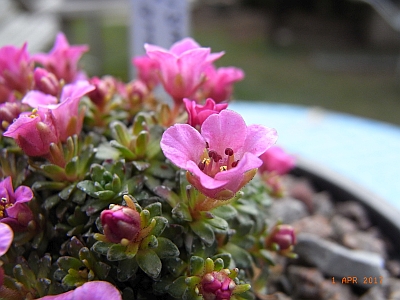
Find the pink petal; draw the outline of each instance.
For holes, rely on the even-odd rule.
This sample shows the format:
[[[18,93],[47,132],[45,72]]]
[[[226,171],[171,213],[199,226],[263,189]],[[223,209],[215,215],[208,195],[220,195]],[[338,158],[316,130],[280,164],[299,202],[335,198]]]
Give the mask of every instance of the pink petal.
[[[224,180],[224,179],[220,180],[216,178],[213,178],[207,175],[199,169],[196,163],[192,161],[188,161],[186,169],[190,172],[193,173],[193,174],[199,181],[202,187],[206,189],[213,190],[221,187],[227,184],[227,183],[229,179]],[[201,189],[202,188],[198,187],[197,188],[201,190]]]
[[[33,108],[37,108],[41,106],[45,107],[48,105],[57,104],[59,100],[55,97],[51,95],[49,95],[39,91],[33,90],[34,91],[29,91],[22,100],[22,103],[28,104],[29,106]]]
[[[245,152],[249,152],[257,156],[259,156],[265,152],[269,148],[276,143],[278,136],[276,130],[272,128],[268,128],[260,125],[251,125],[247,127],[247,133],[246,137],[242,151]]]
[[[208,142],[211,150],[215,150],[219,153],[224,153],[225,149],[229,147],[235,152],[237,152],[242,148],[246,138],[246,124],[241,115],[237,113],[230,110],[225,109],[218,114],[214,114],[208,117],[204,122],[201,128],[201,133],[206,141]]]
[[[171,46],[170,51],[171,52],[177,55],[181,55],[182,53],[192,49],[199,48],[201,47],[195,40],[189,37],[187,37],[175,43]]]
[[[0,256],[4,255],[8,250],[12,242],[14,234],[13,233],[12,229],[6,224],[0,222]]]
[[[16,202],[21,203],[30,201],[33,197],[33,193],[32,191],[29,187],[25,186],[19,186],[15,191],[15,196]]]
[[[170,160],[176,165],[181,168],[186,169],[187,165],[189,161],[193,161],[196,163],[200,158],[206,146],[206,144],[203,138],[198,131],[191,126],[187,124],[176,124],[165,131],[162,137],[160,144],[165,156]]]
[[[47,296],[37,299],[40,300],[121,300],[122,298],[120,293],[117,288],[110,283],[105,281],[92,281],[86,283],[79,287],[74,290],[58,295]]]

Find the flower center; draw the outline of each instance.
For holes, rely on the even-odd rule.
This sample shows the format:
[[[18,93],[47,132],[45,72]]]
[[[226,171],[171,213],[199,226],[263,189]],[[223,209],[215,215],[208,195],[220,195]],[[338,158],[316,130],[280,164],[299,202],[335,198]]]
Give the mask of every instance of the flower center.
[[[8,208],[13,206],[13,204],[8,202],[7,198],[3,197],[0,200],[0,218],[8,217],[7,216],[6,209],[8,209]]]
[[[234,151],[230,148],[226,148],[222,156],[214,150],[209,150],[208,142],[203,154],[198,165],[198,166],[203,172],[213,178],[218,172],[226,171],[237,166],[239,160],[235,160],[234,155]]]

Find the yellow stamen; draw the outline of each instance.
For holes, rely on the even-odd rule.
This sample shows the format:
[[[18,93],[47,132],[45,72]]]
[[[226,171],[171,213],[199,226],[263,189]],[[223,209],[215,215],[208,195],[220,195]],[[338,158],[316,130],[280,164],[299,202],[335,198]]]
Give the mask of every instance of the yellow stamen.
[[[221,166],[220,169],[221,173],[223,171],[227,171],[228,169],[228,167],[226,166]]]

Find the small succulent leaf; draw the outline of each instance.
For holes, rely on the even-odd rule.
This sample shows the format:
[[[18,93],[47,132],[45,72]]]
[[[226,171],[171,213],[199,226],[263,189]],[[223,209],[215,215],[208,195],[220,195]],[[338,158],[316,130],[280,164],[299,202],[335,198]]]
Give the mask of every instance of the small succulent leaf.
[[[228,252],[232,255],[232,258],[238,268],[246,269],[253,265],[253,260],[251,256],[247,251],[240,247],[232,243],[229,243],[224,246],[224,250]]]
[[[115,174],[113,174],[112,185],[112,191],[117,194],[120,192],[122,184],[121,185],[121,180],[119,176]]]
[[[91,167],[90,174],[91,172],[91,179],[96,182],[98,182],[102,181],[103,177],[104,169],[104,167],[98,164],[93,164]]]
[[[92,246],[92,250],[99,254],[104,255],[106,256],[110,247],[115,244],[111,243],[110,243],[99,241],[98,241]]]
[[[66,187],[58,194],[60,198],[64,200],[68,200],[70,197],[72,193],[75,189],[75,184],[71,184]]]
[[[78,188],[90,196],[94,198],[98,198],[97,191],[98,193],[98,190],[93,181],[89,180],[86,180],[78,182],[77,187]]]
[[[84,211],[90,216],[104,209],[110,205],[113,201],[107,200],[94,199],[86,201],[85,205],[82,206],[82,210]]]
[[[190,259],[189,270],[189,274],[192,276],[200,276],[203,274],[204,270],[205,263],[204,259],[198,256],[192,256]]]
[[[125,252],[127,247],[120,244],[113,244],[109,249],[107,253],[107,259],[111,261],[118,261],[123,260],[127,258],[127,254]]]
[[[156,237],[162,234],[164,230],[167,226],[168,225],[168,221],[166,218],[157,216],[153,218],[156,220],[156,224],[154,228],[153,228],[149,234],[156,236]]]
[[[80,267],[84,267],[85,265],[78,259],[73,257],[67,256],[61,256],[57,261],[57,263],[59,267],[60,268],[66,271],[67,271],[70,269],[74,269],[78,270]]]
[[[235,218],[238,213],[236,209],[233,206],[229,205],[223,205],[212,210],[212,212],[214,215],[226,220],[229,220]]]
[[[28,289],[30,289],[31,288],[33,283],[32,282],[30,279],[30,276],[26,273],[28,273],[28,269],[27,267],[20,264],[17,264],[13,269],[13,274],[16,280],[23,284],[24,287]]]
[[[67,274],[62,280],[62,284],[69,287],[76,287],[84,284],[86,281],[85,279],[77,274]]]
[[[214,217],[210,219],[206,219],[205,222],[206,222],[210,225],[214,227],[225,231],[226,230],[229,228],[227,221],[219,217],[215,216]]]
[[[190,222],[192,221],[192,217],[188,206],[186,203],[180,202],[171,210],[173,218],[179,221],[185,221]]]
[[[185,280],[185,276],[180,276],[182,277],[179,277],[174,281],[170,284],[166,286],[166,291],[173,297],[177,299],[182,299],[184,293],[187,288],[187,286]]]
[[[45,210],[49,210],[56,206],[61,200],[61,199],[58,194],[56,194],[49,197],[44,201],[43,206]]]
[[[220,253],[216,255],[211,258],[215,261],[218,259],[222,259],[223,263],[223,268],[231,268],[232,257],[231,254],[227,253]]]
[[[84,246],[80,240],[76,237],[74,237],[76,236],[72,237],[69,244],[68,245],[68,251],[71,256],[75,257],[79,257],[79,253],[80,251]]]
[[[157,278],[159,275],[161,271],[162,265],[161,261],[157,254],[151,249],[146,249],[142,250],[139,250],[136,256],[136,260],[140,268],[149,276],[153,278]]]
[[[86,193],[79,189],[74,189],[74,190],[72,194],[72,199],[71,197],[72,202],[73,202],[79,205],[83,205],[85,203],[86,197]]]
[[[47,164],[49,165],[42,165],[41,168],[46,174],[51,174],[52,177],[56,178],[60,178],[60,179],[65,177],[65,170],[59,166],[51,164]]]
[[[66,185],[67,184],[63,182],[45,181],[37,181],[32,185],[32,189],[36,191],[49,190],[62,190]]]
[[[261,255],[268,263],[269,264],[273,266],[274,264],[275,266],[275,263],[270,251],[268,251],[264,249],[260,249],[260,251],[259,251]]]
[[[100,191],[96,192],[97,196],[100,200],[110,200],[116,195],[113,191],[109,190],[104,190],[106,191]]]
[[[94,271],[95,271],[97,277],[101,280],[105,280],[108,275],[111,268],[112,267],[107,264],[102,262],[98,262],[94,267]]]
[[[135,258],[129,258],[131,259],[127,259],[119,261],[117,271],[117,277],[119,281],[124,282],[128,280],[133,277],[136,273],[138,269],[138,264]]]
[[[237,204],[239,205],[236,205],[237,210],[243,213],[249,214],[253,216],[257,216],[259,212],[255,206],[245,205]]]
[[[177,246],[170,240],[166,238],[162,237],[157,237],[158,243],[158,247],[154,249],[156,253],[161,259],[174,257],[179,256],[180,252]]]
[[[211,246],[214,243],[215,239],[215,235],[213,230],[211,226],[203,221],[202,222],[201,220],[190,223],[190,227],[195,234],[200,237],[200,238],[207,246]]]
[[[152,163],[150,167],[146,170],[146,173],[148,173],[156,177],[164,179],[172,179],[176,176],[175,171],[169,164],[162,162],[156,161],[152,161]]]
[[[37,274],[37,278],[47,278],[49,275],[51,268],[51,262],[52,260],[50,254],[45,254],[39,261],[39,265],[38,263],[39,268]]]
[[[162,206],[160,202],[156,202],[146,206],[144,209],[148,210],[150,213],[150,218],[152,218],[156,216],[160,216],[162,212]]]
[[[71,177],[76,175],[78,170],[79,161],[79,157],[74,157],[73,159],[66,164],[65,168],[65,172],[67,176]]]
[[[175,258],[167,258],[164,260],[162,261],[165,261],[165,264],[164,264],[167,269],[175,278],[179,276],[185,272],[187,268],[187,263],[178,257],[173,257]]]
[[[149,133],[146,131],[141,131],[137,137],[136,144],[135,152],[138,157],[142,157],[146,154],[147,146],[149,139]]]
[[[135,160],[137,157],[135,153],[134,153],[126,147],[117,142],[118,141],[113,140],[111,142],[110,140],[110,145],[119,151],[123,158],[127,159],[128,160]]]

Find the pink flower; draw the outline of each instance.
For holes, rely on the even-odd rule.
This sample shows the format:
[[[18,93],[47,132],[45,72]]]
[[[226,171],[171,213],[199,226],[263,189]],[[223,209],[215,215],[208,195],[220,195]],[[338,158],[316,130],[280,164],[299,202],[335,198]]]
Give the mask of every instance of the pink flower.
[[[158,85],[159,81],[158,73],[159,69],[159,64],[157,60],[154,60],[147,56],[148,55],[142,55],[144,56],[139,56],[134,58],[132,61],[133,65],[137,68],[138,75],[137,73],[139,79],[146,84],[146,85],[149,89],[153,89],[154,87]]]
[[[205,274],[202,279],[199,286],[199,291],[202,296],[204,300],[221,300],[230,299],[234,291],[236,284],[233,279],[231,279],[225,269],[218,271],[220,272],[215,271]]]
[[[13,238],[14,235],[12,230],[8,225],[4,223],[0,223],[0,256],[4,255],[8,250],[11,245]],[[1,283],[0,285],[1,287]]]
[[[20,231],[25,230],[29,222],[33,219],[33,215],[31,211],[25,202],[29,201],[33,198],[33,194],[30,188],[26,186],[20,186],[14,191],[12,184],[11,177],[7,177],[2,181],[0,183],[0,222],[8,224],[14,231]]]
[[[49,153],[49,147],[51,143],[58,143],[59,139],[59,135],[55,125],[54,117],[50,110],[48,109],[39,108],[31,113],[23,113],[11,124],[3,135],[14,139],[20,148],[29,156],[44,156]]]
[[[104,281],[91,281],[85,283],[81,286],[73,290],[63,293],[64,294],[46,296],[38,299],[39,300],[89,300],[93,299],[100,300],[122,300],[121,294],[115,286],[108,282]]]
[[[223,110],[227,108],[228,103],[216,104],[213,99],[209,98],[206,101],[205,105],[199,105],[194,101],[184,98],[183,100],[185,104],[188,115],[188,119],[187,123],[195,128],[199,130],[204,121],[212,114],[216,114]]]
[[[114,205],[111,209],[101,211],[101,217],[100,215],[101,222],[103,226],[104,234],[109,241],[113,243],[120,243],[123,238],[129,241],[132,241],[136,238],[140,231],[140,227],[141,221],[139,212],[129,207],[122,206],[118,205]]]
[[[70,46],[64,34],[62,33],[58,33],[55,43],[52,49],[48,54],[44,53],[40,53],[33,56],[33,59],[37,62],[41,64],[49,71],[56,75],[58,79],[64,79],[65,82],[70,83],[78,79],[81,74],[79,74],[78,63],[79,60],[83,54],[89,50],[88,46],[84,45],[74,46]]]
[[[277,146],[273,146],[260,156],[264,164],[259,168],[260,172],[275,172],[279,174],[279,175],[283,175],[287,173],[295,167],[295,158],[284,151],[281,147]]]
[[[224,101],[230,100],[233,90],[233,84],[238,81],[242,80],[244,77],[244,72],[240,69],[233,67],[222,67],[217,69],[212,65],[207,68],[205,73],[207,79],[202,88],[203,90],[203,97],[213,98],[217,104],[218,103]]]
[[[4,255],[7,252],[10,247],[13,240],[13,238],[14,234],[12,230],[8,225],[4,223],[0,223],[0,256]],[[1,267],[2,263],[0,260],[0,289],[1,289],[4,279],[4,271]]]
[[[259,125],[246,126],[243,119],[239,114],[229,110],[223,110],[218,114],[212,114],[205,120],[201,127],[201,133],[188,124],[177,124],[167,129],[164,133],[161,140],[161,147],[166,157],[179,167],[188,171],[187,176],[190,183],[206,196],[215,199],[223,200],[232,198],[255,174],[256,170],[263,163],[258,157],[274,144],[277,138],[276,130]]]
[[[33,62],[28,53],[27,48],[26,42],[20,49],[16,47],[12,46],[5,46],[0,49],[0,84],[5,86],[11,90],[15,90],[23,94],[29,89],[30,89],[32,84],[33,70]]]
[[[204,73],[207,67],[214,61],[223,55],[223,52],[212,54],[210,52],[210,48],[206,48],[200,47],[192,38],[186,38],[174,44],[169,50],[153,45],[145,44],[146,52],[148,56],[159,64],[161,81],[166,91],[173,99],[177,106],[180,106],[183,98],[191,98],[196,93],[200,86],[204,83],[205,77]]]
[[[70,84],[64,86],[61,93],[60,100],[53,96],[37,91],[29,91],[22,101],[22,103],[25,103],[34,108],[38,107],[39,108],[50,109],[54,122],[53,124],[57,131],[60,141],[64,142],[70,136],[80,133],[83,123],[84,111],[79,111],[79,102],[84,95],[95,89],[95,87],[86,81],[77,81],[77,82]]]
[[[273,227],[270,233],[266,239],[265,244],[267,249],[271,249],[282,252],[290,252],[296,243],[296,237],[294,228],[292,226],[284,224],[280,224],[282,225],[277,225]]]

